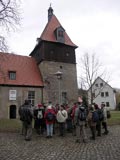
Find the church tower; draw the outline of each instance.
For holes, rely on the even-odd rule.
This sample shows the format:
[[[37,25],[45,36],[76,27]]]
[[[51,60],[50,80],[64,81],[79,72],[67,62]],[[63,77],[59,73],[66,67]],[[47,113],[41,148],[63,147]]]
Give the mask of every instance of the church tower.
[[[75,50],[77,47],[71,40],[62,26],[56,17],[53,13],[53,10],[51,6],[50,6],[48,10],[48,21],[45,28],[42,33],[40,37],[41,38],[37,38],[37,43],[35,47],[31,53],[30,56],[34,57],[36,60],[42,75],[44,84],[43,95],[43,102],[46,102],[51,101],[55,104],[57,103],[61,104],[65,103],[69,103],[69,104],[77,101],[78,93],[77,79],[76,64]]]

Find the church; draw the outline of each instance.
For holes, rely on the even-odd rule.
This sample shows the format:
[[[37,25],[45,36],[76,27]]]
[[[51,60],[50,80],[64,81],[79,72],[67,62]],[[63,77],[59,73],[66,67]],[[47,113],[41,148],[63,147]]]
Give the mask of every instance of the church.
[[[72,41],[59,21],[54,14],[51,5],[48,10],[48,21],[41,35],[37,40],[37,44],[29,55],[30,56],[23,56],[14,54],[4,53],[0,53],[0,112],[0,118],[4,118],[13,119],[18,117],[18,109],[21,104],[23,104],[25,99],[30,100],[31,104],[35,105],[39,103],[43,103],[47,104],[50,100],[54,104],[72,104],[77,101],[78,93],[77,78],[76,63],[75,50],[77,47]]]

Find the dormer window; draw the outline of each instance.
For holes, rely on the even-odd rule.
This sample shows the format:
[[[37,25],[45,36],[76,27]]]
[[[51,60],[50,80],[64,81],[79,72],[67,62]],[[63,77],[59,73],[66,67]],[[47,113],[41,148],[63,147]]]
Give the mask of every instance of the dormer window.
[[[57,28],[56,27],[55,34],[55,35],[57,42],[64,43],[65,42],[65,38],[64,35],[65,31],[61,26]]]
[[[16,71],[9,71],[9,79],[12,80],[16,80]]]
[[[60,30],[58,32],[58,37],[64,37],[64,32]]]

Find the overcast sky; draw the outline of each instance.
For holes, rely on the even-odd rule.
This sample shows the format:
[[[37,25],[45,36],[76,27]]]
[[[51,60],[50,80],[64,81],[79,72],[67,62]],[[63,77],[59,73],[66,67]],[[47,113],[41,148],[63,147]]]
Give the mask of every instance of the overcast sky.
[[[52,1],[47,0],[41,1],[43,0],[22,0],[22,7],[21,5],[22,15],[21,26],[19,31],[11,33],[8,38],[10,48],[10,52],[13,52],[17,54],[24,55],[29,55],[35,46],[36,42],[36,38],[40,36],[47,22],[48,10],[50,3],[52,3],[52,7],[56,16],[66,31],[73,42],[79,47],[76,51],[77,60],[86,52],[92,53],[95,52],[99,56],[100,60],[105,67],[111,74],[110,80],[109,84],[113,87],[120,87],[120,43],[120,0],[61,0],[50,0]]]

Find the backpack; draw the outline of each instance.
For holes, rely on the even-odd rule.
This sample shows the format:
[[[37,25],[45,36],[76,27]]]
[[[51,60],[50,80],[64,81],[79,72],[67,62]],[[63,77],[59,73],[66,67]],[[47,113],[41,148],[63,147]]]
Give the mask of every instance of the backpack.
[[[43,115],[42,110],[38,110],[37,117],[38,119],[42,119],[43,117]]]
[[[110,111],[107,111],[107,117],[108,119],[111,118],[111,114]]]
[[[48,112],[46,116],[47,121],[50,121],[48,122],[55,120],[55,115],[53,113],[49,112]]]
[[[86,114],[85,109],[83,110],[79,109],[79,113],[78,118],[80,121],[85,121],[86,119]]]
[[[94,111],[92,114],[92,118],[93,122],[98,122],[99,120],[99,116],[97,112],[98,111]]]
[[[101,109],[98,110],[99,120],[102,121],[103,121],[104,117],[103,110]]]

